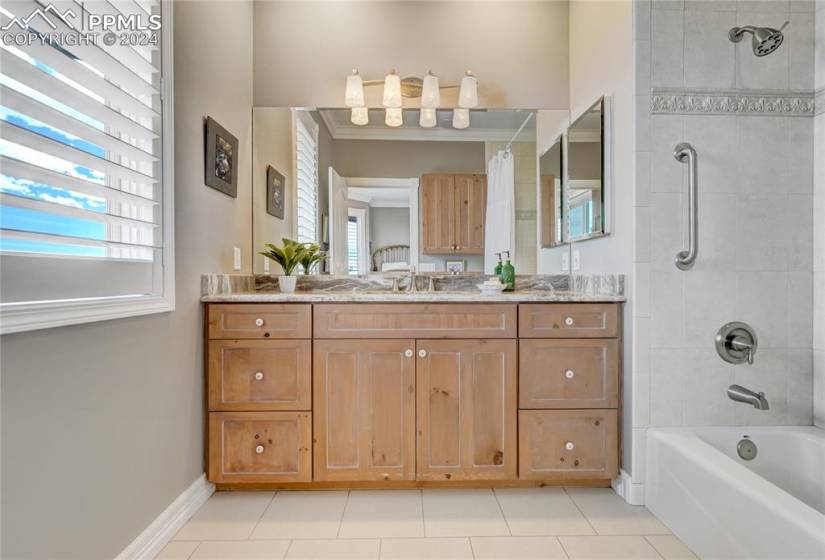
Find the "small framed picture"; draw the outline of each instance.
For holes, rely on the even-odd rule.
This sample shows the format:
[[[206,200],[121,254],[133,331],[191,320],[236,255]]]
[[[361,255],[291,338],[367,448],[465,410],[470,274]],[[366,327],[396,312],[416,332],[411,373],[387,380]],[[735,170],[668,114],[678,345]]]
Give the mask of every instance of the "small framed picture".
[[[234,198],[237,197],[238,166],[239,162],[238,155],[239,144],[237,139],[211,117],[207,117],[205,124],[205,184]]]
[[[285,198],[285,179],[283,175],[271,166],[267,166],[267,213],[278,218],[284,219]]]
[[[448,273],[456,275],[465,272],[466,260],[446,260],[446,270]]]

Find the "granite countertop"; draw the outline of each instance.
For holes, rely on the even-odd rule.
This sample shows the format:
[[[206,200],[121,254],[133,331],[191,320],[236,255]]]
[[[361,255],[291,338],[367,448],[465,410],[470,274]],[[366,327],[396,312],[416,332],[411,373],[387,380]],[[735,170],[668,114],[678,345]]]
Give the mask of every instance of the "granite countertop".
[[[330,303],[373,302],[427,302],[431,303],[454,302],[514,303],[519,302],[624,302],[626,297],[617,295],[595,295],[566,291],[528,290],[520,290],[492,295],[484,295],[479,292],[457,291],[443,291],[408,293],[404,292],[396,293],[385,291],[338,291],[334,292],[314,291],[298,291],[291,294],[281,293],[277,291],[254,291],[204,296],[201,301],[207,303],[279,302]]]

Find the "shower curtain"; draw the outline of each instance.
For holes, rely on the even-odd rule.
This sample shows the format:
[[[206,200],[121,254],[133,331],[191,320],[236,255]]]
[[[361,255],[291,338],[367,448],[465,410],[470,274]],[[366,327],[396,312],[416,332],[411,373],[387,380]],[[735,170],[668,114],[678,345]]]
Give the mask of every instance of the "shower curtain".
[[[514,165],[514,158],[510,152],[498,151],[489,161],[487,165],[487,194],[485,228],[485,246],[484,269],[485,273],[492,274],[496,265],[497,259],[495,253],[506,251],[510,251],[511,262],[515,262]]]

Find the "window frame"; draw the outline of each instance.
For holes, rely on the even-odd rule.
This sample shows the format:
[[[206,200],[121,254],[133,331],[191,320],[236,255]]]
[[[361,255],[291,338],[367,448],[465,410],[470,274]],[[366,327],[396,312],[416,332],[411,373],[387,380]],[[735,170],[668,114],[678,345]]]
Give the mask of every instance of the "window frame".
[[[162,123],[161,128],[161,162],[162,166],[161,177],[162,192],[161,203],[161,222],[162,240],[161,259],[163,288],[161,294],[145,295],[110,296],[22,302],[0,303],[0,335],[159,313],[167,313],[175,310],[174,167],[174,96],[173,53],[173,11],[172,0],[161,0],[162,25],[160,30],[161,36],[161,78],[160,82]]]

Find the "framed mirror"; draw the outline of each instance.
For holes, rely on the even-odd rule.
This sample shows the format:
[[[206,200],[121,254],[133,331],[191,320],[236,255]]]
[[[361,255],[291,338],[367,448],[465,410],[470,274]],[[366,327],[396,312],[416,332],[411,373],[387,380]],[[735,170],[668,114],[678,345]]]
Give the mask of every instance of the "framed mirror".
[[[609,166],[608,137],[605,125],[605,98],[601,98],[571,124],[564,136],[564,149],[565,171],[564,190],[567,226],[569,236],[566,240],[575,242],[603,236],[608,233],[608,211]]]
[[[541,210],[540,237],[540,247],[545,248],[555,247],[566,243],[567,236],[564,228],[563,179],[563,140],[561,134],[554,142],[539,158],[539,202]]]

